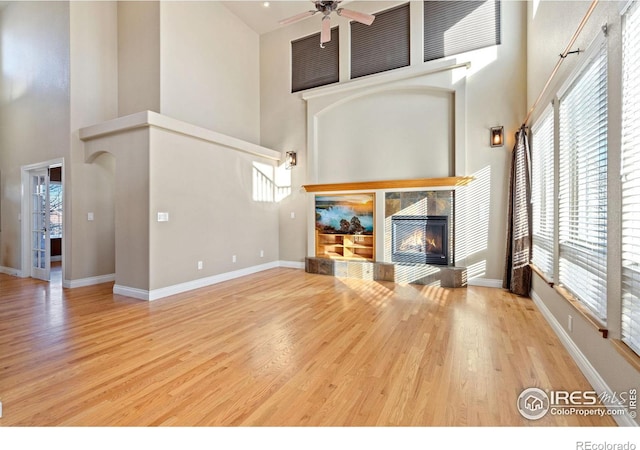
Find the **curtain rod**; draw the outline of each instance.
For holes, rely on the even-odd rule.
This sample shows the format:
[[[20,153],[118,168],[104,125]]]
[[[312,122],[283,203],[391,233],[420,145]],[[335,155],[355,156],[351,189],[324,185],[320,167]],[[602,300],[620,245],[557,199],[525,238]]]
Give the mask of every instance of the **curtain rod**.
[[[562,54],[561,53],[559,59],[546,82],[542,90],[524,119],[522,126],[526,127],[528,121],[542,99],[567,55],[576,52],[571,52],[571,49],[591,15],[599,1],[600,0],[593,0],[589,8]]]

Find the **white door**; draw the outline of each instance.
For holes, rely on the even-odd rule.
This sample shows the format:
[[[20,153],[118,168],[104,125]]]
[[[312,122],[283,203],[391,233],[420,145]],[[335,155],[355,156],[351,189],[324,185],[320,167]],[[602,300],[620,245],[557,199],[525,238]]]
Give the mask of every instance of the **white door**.
[[[49,225],[50,221],[49,202],[49,182],[48,169],[44,169],[30,172],[31,182],[31,198],[30,202],[31,216],[31,276],[42,280],[49,281],[50,277],[50,234]]]

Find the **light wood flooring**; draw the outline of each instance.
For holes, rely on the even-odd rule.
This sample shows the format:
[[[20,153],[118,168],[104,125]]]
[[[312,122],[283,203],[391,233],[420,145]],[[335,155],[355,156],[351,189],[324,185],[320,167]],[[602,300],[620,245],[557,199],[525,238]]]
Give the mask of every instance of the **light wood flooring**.
[[[535,423],[522,418],[516,409],[516,398],[525,387],[574,390],[591,388],[530,299],[517,297],[499,289],[476,287],[457,289],[333,278],[292,269],[274,269],[150,303],[111,294],[112,283],[64,291],[59,284],[0,275],[0,400],[4,404],[0,426],[90,425],[95,426],[488,426],[616,425],[611,418],[548,415]]]

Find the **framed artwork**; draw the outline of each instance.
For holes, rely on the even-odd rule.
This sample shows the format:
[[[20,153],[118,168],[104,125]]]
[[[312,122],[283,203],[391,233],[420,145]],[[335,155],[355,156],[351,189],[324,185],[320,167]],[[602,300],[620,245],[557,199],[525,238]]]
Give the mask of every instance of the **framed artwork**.
[[[374,235],[374,223],[375,193],[359,194],[315,195],[316,230],[322,233],[331,234]]]

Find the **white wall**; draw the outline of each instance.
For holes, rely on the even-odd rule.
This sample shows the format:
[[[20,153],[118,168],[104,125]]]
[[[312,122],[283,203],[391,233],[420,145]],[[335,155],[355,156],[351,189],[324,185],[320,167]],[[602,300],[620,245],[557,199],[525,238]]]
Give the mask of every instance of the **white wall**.
[[[316,123],[318,136],[317,151],[318,183],[336,183],[348,181],[365,181],[391,179],[442,177],[453,175],[453,121],[454,101],[452,93],[436,90],[400,90],[377,92],[368,95],[357,97],[320,113]]]
[[[21,205],[21,189],[20,166],[37,163],[68,156],[70,143],[69,102],[70,91],[69,56],[69,4],[62,2],[12,2],[0,11],[0,56],[2,69],[0,107],[0,208],[1,215],[0,231],[0,266],[21,270],[21,238],[19,217]]]
[[[473,267],[474,276],[497,280],[502,278],[505,244],[507,188],[511,149],[514,143],[513,136],[526,114],[526,4],[522,2],[502,2],[502,45],[472,52],[449,59],[450,63],[471,61],[472,67],[466,73],[464,120],[466,133],[463,138],[465,172],[458,175],[474,175],[478,179],[466,191],[468,229],[458,229],[468,241],[464,264]],[[282,202],[280,220],[281,259],[301,261],[306,255],[307,221],[297,219],[305,214],[308,197],[299,187],[303,184],[311,182],[307,143],[307,106],[300,93],[290,94],[290,41],[317,32],[319,28],[319,22],[309,19],[261,36],[261,143],[272,148],[299,151],[300,163],[293,171],[293,194]],[[445,169],[441,167],[433,168],[419,163],[424,161],[425,150],[430,144],[423,142],[422,126],[413,136],[412,142],[402,147],[409,153],[404,158],[419,162],[401,171],[387,163],[388,169],[383,172],[381,167],[369,167],[365,172],[352,167],[349,173],[340,171],[341,182],[367,179],[428,177]],[[504,124],[506,132],[506,146],[498,149],[489,147],[489,127]],[[341,64],[344,69],[349,57],[348,33],[341,32]],[[442,65],[443,61],[423,63],[420,58],[412,58],[412,68],[417,70],[433,68]],[[420,27],[413,27],[411,38],[413,56],[422,39]],[[352,140],[351,127],[331,137],[333,143]],[[407,100],[407,93],[385,100],[394,104],[393,111],[398,111]],[[354,116],[350,121],[361,130],[366,128],[366,120]],[[370,11],[378,10],[380,4],[365,2],[359,6]],[[388,155],[378,148],[369,154],[370,159],[379,155],[388,162]],[[422,2],[411,2],[412,13],[421,14]],[[417,91],[408,104],[420,103],[422,94]],[[454,86],[460,81],[450,72],[450,85]],[[384,107],[379,107],[378,114],[386,115]],[[341,147],[342,154],[355,150]],[[289,218],[292,211],[297,213],[295,221]],[[402,132],[397,129],[390,134],[397,136]],[[444,112],[435,117],[442,121]],[[335,23],[346,24],[339,18]],[[412,125],[419,126],[419,120]],[[329,164],[324,160],[319,164]]]
[[[190,123],[257,144],[260,140],[260,122],[259,39],[257,34],[219,2],[161,2],[160,46],[161,102],[161,113]]]

